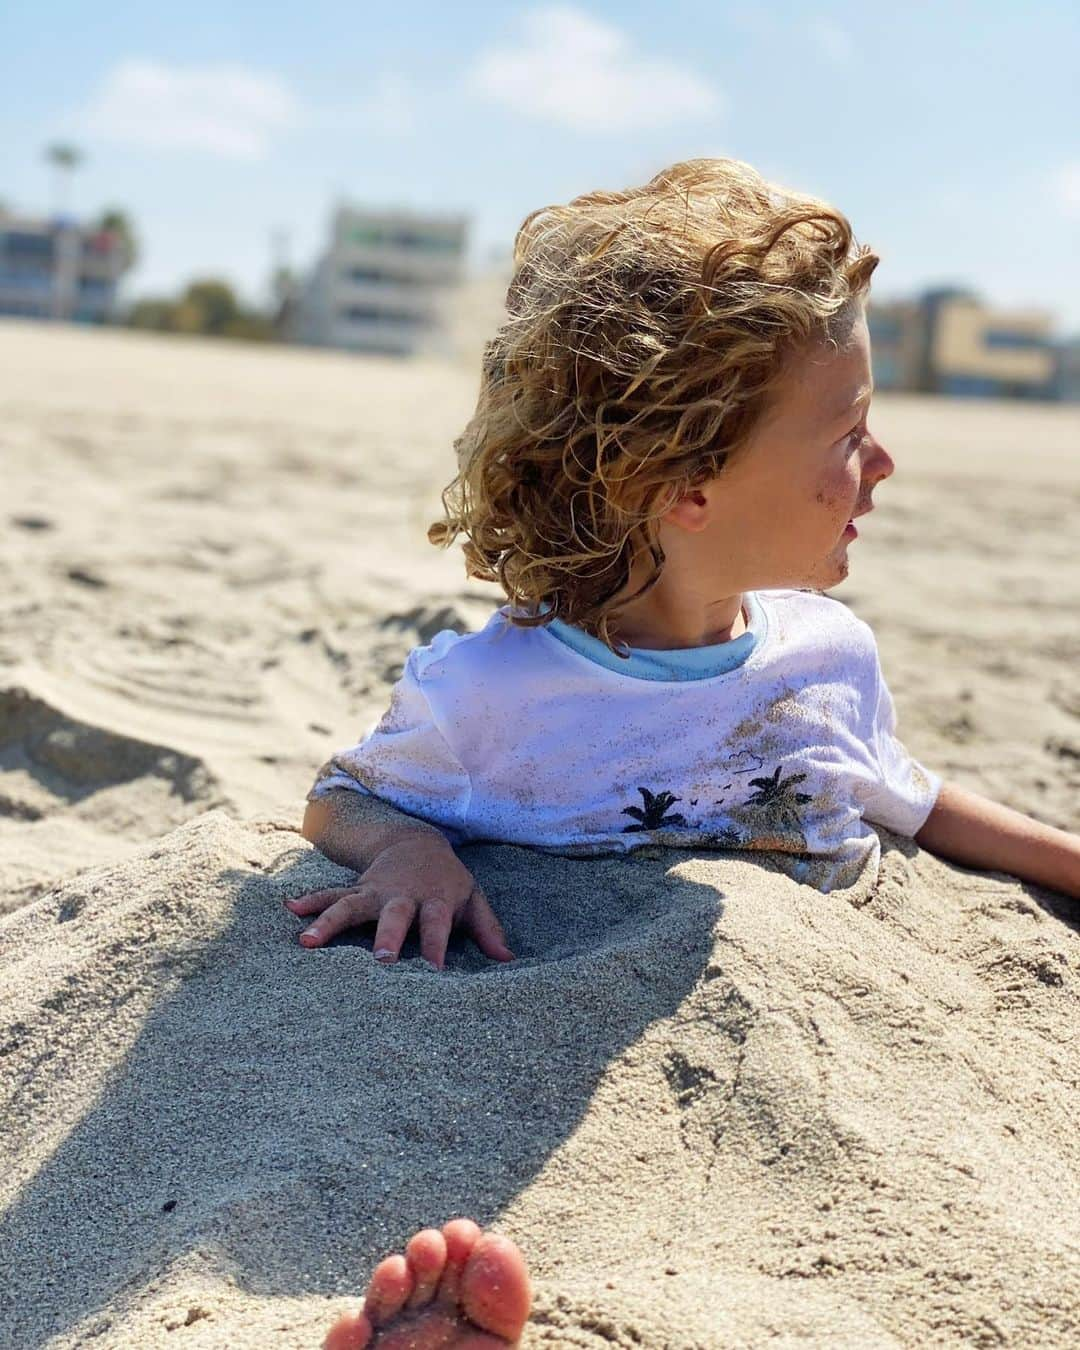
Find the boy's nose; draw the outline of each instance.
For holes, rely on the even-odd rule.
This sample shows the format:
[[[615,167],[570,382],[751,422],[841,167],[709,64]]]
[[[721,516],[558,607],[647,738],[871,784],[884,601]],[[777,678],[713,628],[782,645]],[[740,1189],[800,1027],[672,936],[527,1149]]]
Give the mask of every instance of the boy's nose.
[[[864,465],[864,477],[873,483],[877,483],[891,476],[895,468],[895,464],[888,452],[876,438],[872,438],[872,444],[873,448],[867,461]]]

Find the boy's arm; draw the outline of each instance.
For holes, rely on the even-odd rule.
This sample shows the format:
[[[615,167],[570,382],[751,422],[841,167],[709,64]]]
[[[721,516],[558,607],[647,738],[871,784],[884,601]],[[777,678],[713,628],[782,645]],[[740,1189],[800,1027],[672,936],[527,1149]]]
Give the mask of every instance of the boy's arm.
[[[313,843],[330,860],[359,872],[363,872],[380,852],[406,838],[419,836],[452,847],[446,835],[437,827],[401,811],[378,797],[345,788],[335,788],[308,801],[301,830],[303,837]]]
[[[1035,820],[1019,812],[952,783],[945,782],[927,820],[914,837],[919,846],[942,857],[981,870],[1000,871],[1075,898],[1080,898],[1080,837]]]
[[[440,828],[403,812],[378,797],[345,788],[335,788],[309,800],[301,832],[329,859],[365,875],[351,886],[322,889],[284,902],[297,917],[319,916],[299,937],[303,947],[318,948],[349,927],[376,922],[374,954],[378,961],[396,961],[409,929],[418,922],[421,954],[440,970],[444,964],[449,936],[455,923],[463,924],[485,955],[502,962],[514,959],[494,910],[473,876],[456,855],[450,839]]]

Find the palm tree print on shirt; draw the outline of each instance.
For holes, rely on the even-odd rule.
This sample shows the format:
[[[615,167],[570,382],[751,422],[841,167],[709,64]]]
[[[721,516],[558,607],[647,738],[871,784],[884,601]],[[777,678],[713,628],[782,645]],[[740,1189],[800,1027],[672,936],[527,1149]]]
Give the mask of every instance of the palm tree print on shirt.
[[[685,826],[687,822],[680,813],[666,814],[674,803],[683,800],[667,791],[663,791],[655,795],[646,788],[639,786],[638,790],[643,797],[644,809],[634,806],[623,808],[622,813],[630,815],[639,823],[626,826],[623,832],[650,831],[673,825]]]
[[[809,775],[805,773],[794,773],[782,778],[782,766],[778,765],[771,776],[749,779],[749,786],[755,789],[741,807],[733,808],[737,816],[752,816],[755,823],[768,821],[799,829],[799,808],[814,800],[811,794],[795,790]],[[632,816],[637,823],[624,827],[624,832],[654,831],[673,826],[690,827],[684,815],[670,811],[672,806],[683,799],[666,790],[655,793],[639,785],[644,807],[630,806],[622,809],[622,813]]]
[[[778,765],[771,775],[750,779],[748,785],[754,789],[742,804],[728,807],[728,815],[742,832],[741,847],[748,849],[790,853],[806,853],[808,848],[802,817],[803,809],[814,800],[813,795],[796,790],[808,777],[807,773],[793,773],[786,777],[782,777],[782,766]]]
[[[807,804],[813,800],[812,795],[793,791],[794,785],[805,781],[807,774],[794,774],[785,779],[780,779],[781,767],[778,765],[771,777],[750,779],[750,785],[758,789],[747,801],[747,805],[766,805],[793,810],[796,806]]]
[[[742,804],[728,807],[725,813],[736,828],[716,829],[701,822],[691,825],[681,813],[672,812],[671,807],[683,799],[666,790],[655,793],[639,785],[644,807],[631,806],[622,809],[622,813],[632,816],[637,823],[625,826],[623,832],[653,832],[676,826],[706,830],[724,846],[777,849],[800,852],[807,848],[800,815],[801,808],[813,801],[813,796],[796,788],[808,778],[808,773],[793,773],[784,778],[779,764],[770,776],[750,779],[749,786],[755,790]]]

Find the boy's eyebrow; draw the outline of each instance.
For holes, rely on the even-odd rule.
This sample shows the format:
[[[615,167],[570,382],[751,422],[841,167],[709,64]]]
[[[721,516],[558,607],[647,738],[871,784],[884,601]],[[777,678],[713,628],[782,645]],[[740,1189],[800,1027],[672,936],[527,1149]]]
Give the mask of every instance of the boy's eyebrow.
[[[841,407],[832,414],[830,420],[830,425],[846,416],[860,404],[871,399],[875,391],[875,387],[872,383],[861,388]]]

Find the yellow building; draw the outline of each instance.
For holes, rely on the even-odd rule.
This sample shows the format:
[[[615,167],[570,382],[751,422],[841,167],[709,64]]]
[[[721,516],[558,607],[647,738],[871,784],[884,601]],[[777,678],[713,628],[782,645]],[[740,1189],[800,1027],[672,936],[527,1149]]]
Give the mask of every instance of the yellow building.
[[[954,396],[1054,399],[1065,397],[1061,348],[1053,336],[1053,316],[1042,310],[1001,311],[986,306],[973,293],[960,289],[944,288],[928,291],[915,300],[887,303],[871,302],[867,309],[875,383],[879,388],[939,393]]]
[[[988,309],[971,296],[949,296],[934,308],[934,320],[929,328],[927,363],[930,391],[956,395],[1031,398],[1051,398],[1055,396],[1056,350],[1052,334],[1053,316],[1038,310],[999,311]]]

